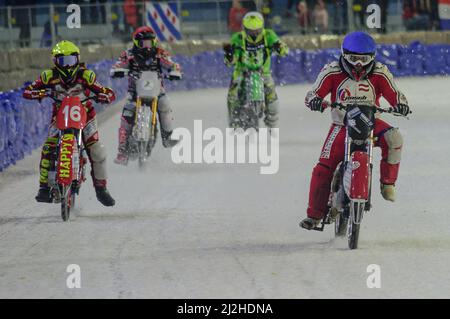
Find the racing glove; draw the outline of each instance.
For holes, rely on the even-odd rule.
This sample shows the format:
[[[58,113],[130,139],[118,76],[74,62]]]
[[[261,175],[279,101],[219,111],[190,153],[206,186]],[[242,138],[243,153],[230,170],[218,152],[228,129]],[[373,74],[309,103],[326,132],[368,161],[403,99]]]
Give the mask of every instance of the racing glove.
[[[115,99],[115,94],[113,90],[107,87],[103,87],[103,92],[98,93],[97,96],[97,102],[99,103],[108,104],[114,101]]]
[[[178,70],[173,70],[169,72],[169,80],[181,80],[182,78],[182,73]]]
[[[401,103],[393,107],[393,112],[401,115],[406,116],[410,113],[411,113],[409,106],[407,104],[403,104]]]
[[[231,44],[224,44],[223,47],[225,60],[229,63],[232,63],[233,59],[233,55],[234,55],[233,49]]]
[[[286,56],[289,52],[289,49],[286,44],[280,41],[279,41],[275,43],[274,42],[273,48],[278,54],[279,55],[282,57]]]
[[[313,111],[318,111],[323,112],[325,108],[323,105],[323,99],[317,96],[315,97],[307,103],[307,107],[308,107]]]

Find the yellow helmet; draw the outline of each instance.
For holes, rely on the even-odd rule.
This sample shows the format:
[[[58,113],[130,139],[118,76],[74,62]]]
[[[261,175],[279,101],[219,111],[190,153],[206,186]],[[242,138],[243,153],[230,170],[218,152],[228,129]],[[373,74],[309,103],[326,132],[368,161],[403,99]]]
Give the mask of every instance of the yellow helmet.
[[[262,38],[263,31],[264,27],[264,19],[262,15],[258,12],[252,11],[254,12],[248,12],[244,17],[242,22],[244,30],[247,36],[247,38],[253,42],[259,42]]]
[[[61,77],[64,82],[71,82],[75,76],[79,68],[79,61],[80,49],[73,43],[67,40],[63,40],[55,45],[52,50],[53,60],[55,66]]]

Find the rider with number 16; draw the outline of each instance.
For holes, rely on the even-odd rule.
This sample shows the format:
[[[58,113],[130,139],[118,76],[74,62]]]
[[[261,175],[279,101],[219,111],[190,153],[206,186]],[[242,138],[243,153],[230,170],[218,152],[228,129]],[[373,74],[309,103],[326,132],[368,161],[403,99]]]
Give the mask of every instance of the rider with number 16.
[[[56,44],[52,51],[54,67],[42,72],[39,78],[24,89],[23,98],[40,100],[46,97],[50,97],[54,99],[52,118],[48,137],[43,147],[40,164],[40,188],[35,200],[39,202],[53,203],[49,185],[49,171],[55,170],[54,166],[58,139],[58,131],[55,118],[62,100],[66,97],[77,97],[81,100],[87,100],[84,104],[87,114],[87,121],[82,134],[83,141],[92,167],[91,173],[97,198],[104,206],[112,206],[116,203],[106,188],[107,177],[106,170],[106,150],[99,140],[99,136],[96,117],[96,113],[91,101],[86,99],[94,95],[97,102],[107,104],[115,101],[115,94],[111,89],[103,86],[96,81],[96,75],[93,71],[86,68],[85,64],[80,62],[80,50],[76,45],[69,41],[64,40]]]

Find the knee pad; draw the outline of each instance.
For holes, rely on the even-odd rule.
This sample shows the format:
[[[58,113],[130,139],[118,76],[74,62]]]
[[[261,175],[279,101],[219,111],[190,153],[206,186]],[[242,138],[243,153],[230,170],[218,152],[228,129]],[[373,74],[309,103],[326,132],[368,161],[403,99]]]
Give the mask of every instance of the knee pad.
[[[91,162],[93,174],[96,179],[103,180],[107,178],[106,169],[106,150],[103,144],[99,142],[97,142],[87,147],[89,157]]]
[[[92,144],[97,142],[98,140],[98,128],[96,119],[95,117],[89,121],[83,129],[83,138],[85,142],[86,145]]]
[[[388,147],[388,151],[387,162],[390,164],[397,164],[400,162],[401,158],[401,154],[403,142],[403,138],[401,134],[397,128],[392,128],[384,133],[384,138]]]

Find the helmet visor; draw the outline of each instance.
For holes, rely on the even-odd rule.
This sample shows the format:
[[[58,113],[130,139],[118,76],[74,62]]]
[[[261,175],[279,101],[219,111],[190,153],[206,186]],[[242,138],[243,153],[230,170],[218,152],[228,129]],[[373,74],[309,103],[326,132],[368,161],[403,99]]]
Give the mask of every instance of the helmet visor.
[[[365,55],[355,54],[346,53],[348,54],[344,54],[344,59],[347,61],[351,64],[355,66],[359,65],[364,66],[368,65],[370,63],[374,60],[374,56],[369,54]]]
[[[142,48],[152,48],[153,46],[153,39],[143,39],[145,40],[140,40],[139,42],[139,46]]]
[[[55,62],[58,66],[65,67],[72,67],[77,65],[78,63],[78,57],[74,55],[69,55],[71,56],[63,56],[57,57],[55,58]]]

